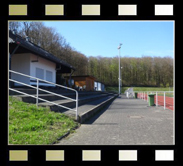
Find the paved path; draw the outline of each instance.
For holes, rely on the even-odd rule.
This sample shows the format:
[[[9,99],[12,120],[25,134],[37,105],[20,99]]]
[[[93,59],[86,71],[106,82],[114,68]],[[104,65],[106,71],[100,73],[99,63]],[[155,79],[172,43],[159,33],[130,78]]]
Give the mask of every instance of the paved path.
[[[170,110],[163,110],[163,107],[148,107],[148,103],[140,99],[127,99],[123,94],[122,97],[115,99],[111,105],[107,108],[99,113],[84,124],[82,124],[80,128],[76,130],[76,132],[61,140],[58,144],[61,145],[173,145],[173,139],[174,122],[173,118],[174,116],[174,112]]]

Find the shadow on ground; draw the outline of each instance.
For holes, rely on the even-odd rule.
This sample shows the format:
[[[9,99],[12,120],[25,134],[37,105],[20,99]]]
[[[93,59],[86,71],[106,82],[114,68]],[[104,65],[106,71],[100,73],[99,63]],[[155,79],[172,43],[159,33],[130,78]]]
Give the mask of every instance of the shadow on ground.
[[[111,106],[114,101],[114,100],[111,102],[106,106],[100,110],[88,120],[83,123],[84,124],[93,124],[105,111]]]

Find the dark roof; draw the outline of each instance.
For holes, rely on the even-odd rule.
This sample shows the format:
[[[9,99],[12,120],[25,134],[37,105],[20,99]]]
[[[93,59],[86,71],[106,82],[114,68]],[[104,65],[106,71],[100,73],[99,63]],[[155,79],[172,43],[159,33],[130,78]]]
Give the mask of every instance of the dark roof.
[[[62,67],[64,67],[75,70],[75,68],[69,64],[64,61],[63,61],[56,57],[52,54],[48,52],[42,48],[35,44],[29,41],[28,41],[20,36],[20,35],[15,34],[11,31],[9,31],[9,44],[11,44],[15,45],[20,44],[20,46],[24,48],[21,50],[25,52],[26,50],[46,59],[56,63],[58,65],[62,65]],[[16,46],[13,47],[8,49],[13,49],[9,51],[11,52]]]

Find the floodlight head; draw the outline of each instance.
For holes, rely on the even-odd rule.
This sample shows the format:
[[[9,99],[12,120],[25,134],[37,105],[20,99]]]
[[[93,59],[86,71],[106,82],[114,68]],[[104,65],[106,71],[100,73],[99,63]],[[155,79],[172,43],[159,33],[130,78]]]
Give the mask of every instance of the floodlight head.
[[[122,44],[123,43],[120,43],[118,49],[120,49]]]

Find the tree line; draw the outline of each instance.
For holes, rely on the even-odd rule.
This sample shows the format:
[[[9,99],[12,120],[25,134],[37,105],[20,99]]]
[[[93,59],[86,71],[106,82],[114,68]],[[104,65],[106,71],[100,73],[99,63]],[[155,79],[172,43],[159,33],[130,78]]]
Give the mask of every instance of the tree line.
[[[121,57],[120,59],[120,63],[122,67],[121,71],[122,85],[125,86],[164,86],[164,87],[168,86],[172,87],[173,85],[173,59],[169,57],[155,57],[145,56],[140,58],[134,57]],[[89,57],[88,70],[89,74],[94,75],[102,82],[103,82],[107,85],[113,86],[117,86],[118,84],[119,70],[119,57],[108,58],[98,56],[100,57]]]
[[[24,37],[28,36],[32,42],[36,44],[60,59],[65,61],[77,69],[72,75],[91,75],[95,77],[99,81],[109,86],[118,86],[118,74],[119,70],[118,66],[119,62],[119,57],[115,57],[93,56],[88,57],[71,46],[61,34],[57,32],[54,28],[50,27],[46,27],[43,22],[9,22],[9,29],[12,30],[16,29],[18,34]],[[169,57],[161,57],[143,56],[141,57],[121,57],[120,62],[122,67],[121,71],[122,85],[125,86],[164,86],[164,87],[168,86],[173,87],[173,58]]]

